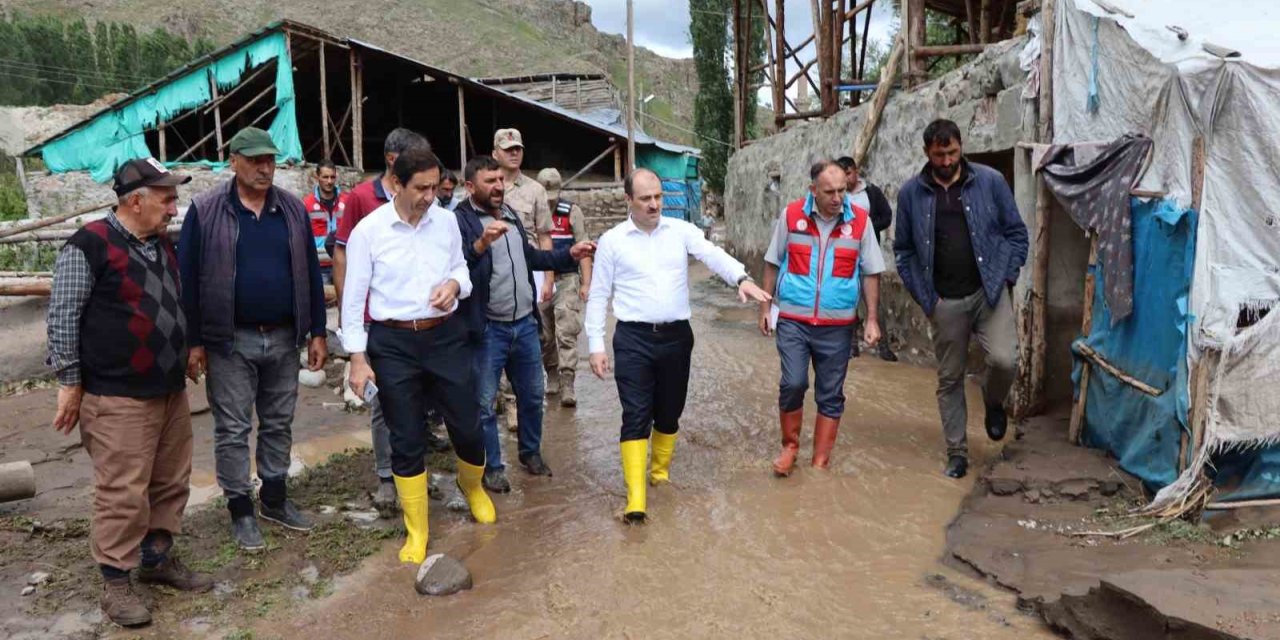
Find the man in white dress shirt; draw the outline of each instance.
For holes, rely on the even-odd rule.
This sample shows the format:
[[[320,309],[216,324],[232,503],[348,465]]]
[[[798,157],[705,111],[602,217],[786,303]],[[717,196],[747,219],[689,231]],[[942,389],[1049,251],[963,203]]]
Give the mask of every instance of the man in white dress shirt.
[[[486,456],[478,420],[479,406],[474,391],[473,356],[464,319],[454,315],[458,300],[473,290],[454,213],[433,204],[441,172],[440,160],[427,148],[413,147],[398,155],[391,169],[398,188],[393,200],[377,208],[352,233],[346,245],[346,293],[343,299],[343,345],[351,355],[350,387],[363,398],[366,384],[373,382],[391,435],[392,469],[408,538],[399,555],[401,561],[419,564],[425,560],[428,541],[426,431],[421,417],[428,400],[441,410],[458,458],[458,484],[477,523],[492,523],[496,518],[494,506],[481,484]],[[372,322],[367,334],[362,320],[366,298]]]
[[[662,216],[662,185],[656,173],[640,168],[625,178],[624,187],[630,211],[629,218],[604,234],[598,244],[585,321],[592,371],[601,379],[611,369],[605,347],[606,308],[611,297],[617,322],[613,339],[616,384],[623,409],[620,450],[628,498],[622,519],[629,524],[644,523],[646,508],[646,460],[652,435],[652,460],[648,470],[648,481],[654,485],[669,482],[669,468],[685,403],[694,337],[688,321],[691,315],[688,294],[688,257],[694,256],[738,290],[740,301],[768,302],[771,297],[753,282],[741,263],[706,239],[700,229],[687,222]]]

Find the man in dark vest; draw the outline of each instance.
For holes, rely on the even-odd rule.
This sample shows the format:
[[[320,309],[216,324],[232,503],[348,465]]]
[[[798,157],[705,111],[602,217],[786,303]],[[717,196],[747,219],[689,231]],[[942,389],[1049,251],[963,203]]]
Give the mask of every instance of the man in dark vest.
[[[582,311],[590,287],[593,258],[585,257],[573,268],[556,272],[555,289],[551,301],[539,306],[543,326],[541,347],[547,380],[547,395],[560,394],[560,405],[566,407],[576,407],[575,377],[578,360],[577,338],[582,329]],[[582,211],[575,203],[561,197],[561,176],[557,169],[548,168],[538,172],[537,181],[545,188],[552,213],[552,228],[550,233],[554,249],[568,248],[576,243],[590,240]]]
[[[79,421],[82,442],[94,465],[95,486],[90,550],[104,577],[101,607],[109,620],[123,626],[145,625],[152,619],[147,607],[131,587],[130,571],[137,567],[139,580],[191,591],[207,591],[213,584],[211,577],[188,570],[171,552],[189,494],[192,448],[191,422],[183,375],[187,359],[178,260],[165,232],[168,222],[176,215],[177,187],[191,178],[174,175],[152,158],[127,162],[114,176],[118,207],[104,219],[88,223],[73,235],[57,256],[48,315],[49,364],[56,370],[59,386],[54,428],[69,434]]]
[[[307,344],[309,370],[320,371],[326,359],[325,305],[321,272],[306,210],[297,197],[272,185],[278,151],[267,132],[250,127],[239,131],[229,142],[234,178],[195,197],[185,217],[179,248],[190,351],[187,374],[195,378],[207,369],[209,402],[214,416],[216,474],[231,513],[233,538],[243,550],[258,550],[265,546],[255,515],[250,474],[249,443],[254,406],[258,417],[256,468],[261,482],[259,515],[291,530],[310,531],[313,523],[287,500],[286,483],[292,440],[291,430],[297,398],[300,347]]]

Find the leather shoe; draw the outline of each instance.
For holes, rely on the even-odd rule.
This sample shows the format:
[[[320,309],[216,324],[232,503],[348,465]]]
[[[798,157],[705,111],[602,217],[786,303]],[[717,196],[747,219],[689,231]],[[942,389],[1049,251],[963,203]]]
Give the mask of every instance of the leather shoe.
[[[552,476],[552,472],[543,460],[539,453],[534,453],[527,456],[520,456],[520,462],[531,475],[540,476]]]
[[[964,478],[967,474],[967,458],[959,455],[951,455],[944,471],[945,476],[957,479]]]
[[[288,529],[299,531],[309,531],[314,527],[314,523],[306,516],[297,509],[291,501],[286,500],[279,505],[273,507],[266,504],[260,505],[259,514],[264,519],[278,524]]]
[[[503,469],[496,469],[494,470],[485,470],[482,480],[483,488],[495,493],[508,493],[512,490],[510,484]]]
[[[1007,416],[1003,406],[1000,404],[986,406],[985,425],[988,436],[993,441],[999,441],[1003,439],[1006,434],[1007,428]]]

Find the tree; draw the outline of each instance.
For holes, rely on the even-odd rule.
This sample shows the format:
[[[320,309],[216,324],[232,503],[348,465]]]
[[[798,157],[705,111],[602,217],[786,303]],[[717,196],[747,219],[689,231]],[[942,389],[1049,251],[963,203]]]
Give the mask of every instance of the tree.
[[[758,10],[751,12],[751,19],[748,26],[747,57],[745,68],[763,66],[768,48],[765,26],[767,16],[761,14],[758,7],[752,7]],[[744,135],[746,139],[756,138],[760,134],[758,117],[759,97],[758,92],[752,88],[745,97],[746,103],[744,129]],[[763,85],[766,73],[762,70],[748,75],[748,87],[757,87]],[[743,20],[746,20],[745,9]]]
[[[690,35],[699,88],[694,107],[694,125],[703,153],[700,165],[702,176],[708,190],[723,194],[728,158],[731,151],[733,102],[729,82],[730,77],[726,63],[729,38],[730,0],[690,0],[689,5],[691,18]]]

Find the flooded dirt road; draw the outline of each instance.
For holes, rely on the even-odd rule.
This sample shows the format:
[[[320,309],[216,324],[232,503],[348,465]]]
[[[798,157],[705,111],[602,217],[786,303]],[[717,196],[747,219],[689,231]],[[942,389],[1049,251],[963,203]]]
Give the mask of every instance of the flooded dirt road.
[[[431,552],[447,552],[463,560],[474,575],[475,589],[448,598],[424,598],[413,591],[414,568],[396,564],[395,541],[353,574],[339,580],[332,596],[275,614],[254,628],[264,637],[389,638],[454,637],[521,638],[642,638],[781,637],[983,639],[1054,637],[1038,619],[1016,612],[1013,596],[941,564],[945,528],[972,482],[945,479],[931,370],[864,357],[854,361],[846,388],[849,403],[830,471],[817,472],[804,465],[789,480],[774,480],[768,468],[777,446],[776,408],[777,356],[773,341],[758,336],[752,311],[738,306],[730,290],[697,268],[693,287],[696,343],[689,399],[668,486],[649,490],[649,525],[625,528],[618,519],[625,497],[618,452],[619,408],[614,382],[580,373],[577,411],[548,407],[543,451],[556,476],[537,479],[509,466],[514,492],[494,498],[500,514],[497,525],[478,526],[432,502]],[[972,415],[970,429],[975,467],[983,464],[998,452],[981,434],[980,415]],[[807,464],[813,407],[809,403],[801,454]],[[514,441],[505,443],[509,463],[514,457]]]

